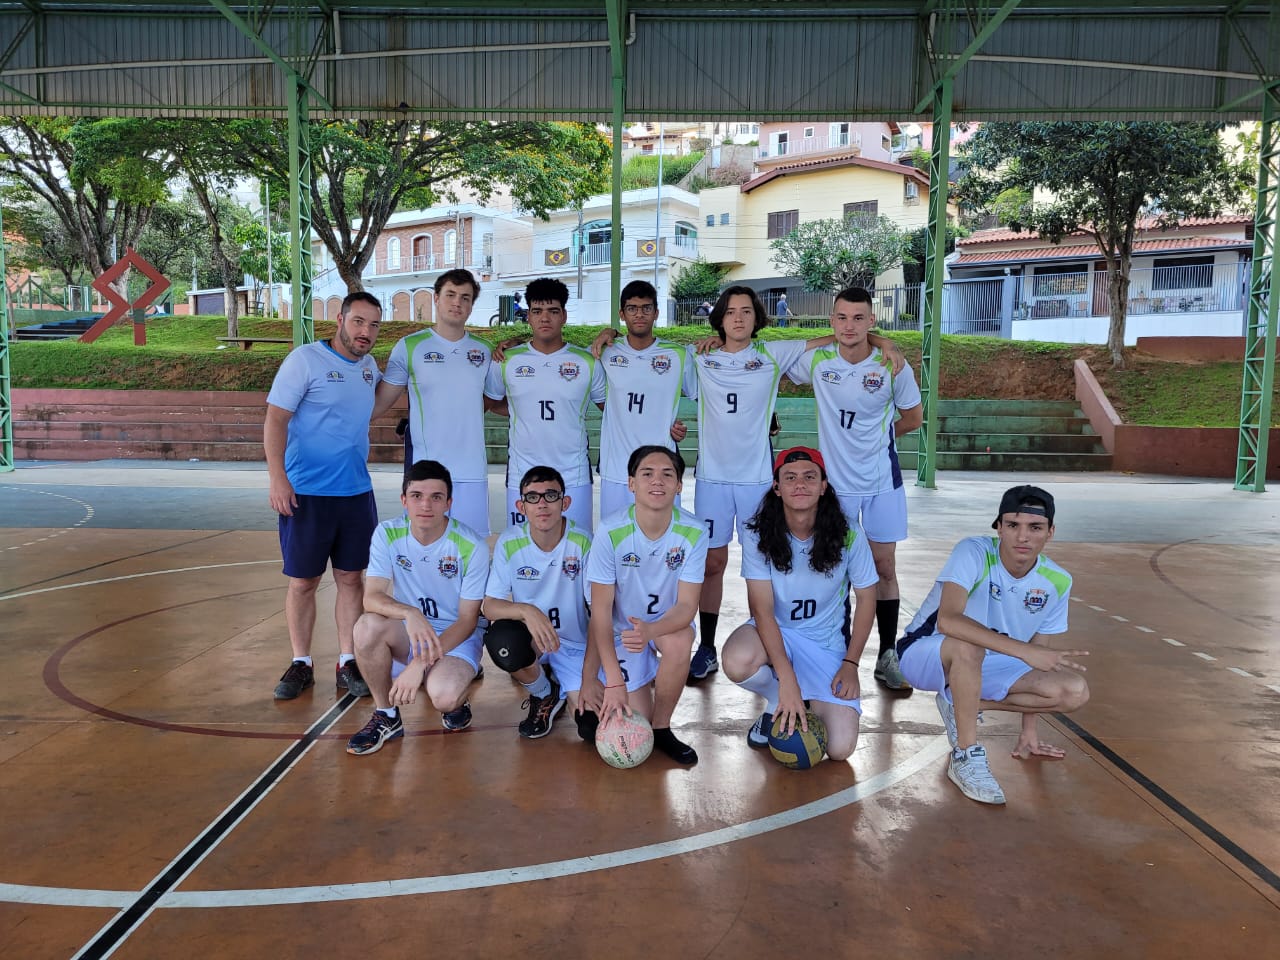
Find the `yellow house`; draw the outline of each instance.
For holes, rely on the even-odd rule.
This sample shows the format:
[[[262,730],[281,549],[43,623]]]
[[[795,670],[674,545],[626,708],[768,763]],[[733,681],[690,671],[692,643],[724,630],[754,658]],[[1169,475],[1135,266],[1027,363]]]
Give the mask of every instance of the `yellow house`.
[[[928,174],[909,166],[851,156],[782,164],[740,185],[704,190],[699,194],[700,217],[699,242],[701,256],[708,261],[731,266],[725,282],[749,284],[763,290],[790,286],[771,261],[770,240],[788,234],[798,223],[859,213],[887,216],[908,233],[926,225],[928,212]],[[877,277],[877,287],[903,283],[900,267]]]

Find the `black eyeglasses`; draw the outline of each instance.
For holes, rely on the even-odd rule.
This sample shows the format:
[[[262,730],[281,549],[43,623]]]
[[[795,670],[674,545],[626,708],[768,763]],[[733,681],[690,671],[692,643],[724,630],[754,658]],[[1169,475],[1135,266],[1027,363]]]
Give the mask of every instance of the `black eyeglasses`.
[[[652,304],[645,304],[641,305],[631,304],[626,304],[623,309],[625,314],[629,316],[637,316],[635,315],[646,316],[656,314],[657,310],[656,305]]]
[[[533,491],[528,491],[522,494],[521,498],[525,503],[536,504],[541,502],[554,503],[559,501],[563,498],[563,494],[559,491],[555,490],[548,490],[543,492]]]

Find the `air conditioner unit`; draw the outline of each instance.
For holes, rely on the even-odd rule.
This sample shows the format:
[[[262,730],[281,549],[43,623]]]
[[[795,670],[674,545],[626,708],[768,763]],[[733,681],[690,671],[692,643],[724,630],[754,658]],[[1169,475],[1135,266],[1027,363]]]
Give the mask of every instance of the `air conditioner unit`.
[[[919,199],[919,185],[914,179],[904,178],[904,199],[911,200]]]

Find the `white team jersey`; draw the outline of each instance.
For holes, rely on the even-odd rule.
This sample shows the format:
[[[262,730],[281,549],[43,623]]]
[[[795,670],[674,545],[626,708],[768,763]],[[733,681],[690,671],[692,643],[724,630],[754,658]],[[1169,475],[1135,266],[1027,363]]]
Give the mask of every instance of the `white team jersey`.
[[[909,365],[895,376],[891,363],[877,347],[868,358],[855,365],[840,357],[836,344],[808,352],[788,372],[789,378],[798,383],[812,383],[818,411],[819,444],[832,488],[840,495],[870,496],[898,488],[904,485],[895,444],[894,410],[912,408],[921,404],[921,395]]]
[[[490,362],[490,347],[470,335],[465,335],[457,342],[448,340],[431,329],[402,338],[392,349],[384,378],[390,384],[407,387],[411,445],[410,463],[429,458],[443,463],[449,470],[454,482],[483,481],[487,478],[483,412],[483,393]]]
[[[734,353],[718,350],[697,357],[699,449],[696,471],[697,479],[728,483],[767,483],[772,478],[772,452],[769,436],[769,423],[774,410],[780,377],[804,354],[805,342],[798,340],[754,341],[747,349]]]
[[[628,478],[627,465],[631,453],[640,446],[653,444],[675,449],[676,445],[670,435],[670,427],[677,414],[681,395],[697,397],[697,385],[690,348],[659,339],[643,350],[634,349],[623,336],[603,351],[600,361],[607,382],[607,394],[600,435],[600,474],[604,479],[626,484]]]
[[[544,552],[535,543],[527,523],[509,527],[500,535],[495,545],[486,592],[489,597],[530,604],[546,614],[564,645],[580,648],[586,647],[588,618],[584,594],[584,578],[592,538],[569,520],[564,535],[552,551]]]
[[[997,632],[1026,643],[1036,634],[1056,634],[1066,632],[1072,577],[1044,554],[1039,557],[1034,568],[1023,578],[1015,579],[999,560],[999,542],[996,536],[978,536],[961,540],[954,549],[926,598],[898,644],[900,655],[917,639],[937,633],[937,618],[944,583],[957,583],[969,593],[964,615]]]
[[[788,534],[792,552],[792,568],[790,572],[779,572],[760,551],[758,536],[749,529],[743,546],[741,574],[744,579],[771,582],[774,598],[774,617],[780,629],[790,636],[801,637],[827,649],[845,649],[846,641],[843,630],[845,607],[850,583],[855,588],[872,587],[879,581],[868,543],[854,525],[847,532],[840,564],[828,573],[817,573],[811,568],[809,556],[813,540],[800,540]]]
[[[423,545],[413,537],[408,519],[403,517],[380,523],[373,533],[367,576],[391,580],[394,600],[418,607],[439,634],[457,621],[461,600],[483,600],[489,565],[489,557],[486,540],[473,530],[451,518],[444,534],[431,544]]]
[[[663,535],[653,542],[646,537],[635,520],[635,509],[632,505],[626,511],[603,518],[595,535],[587,566],[586,596],[590,598],[590,583],[611,584],[616,587],[612,615],[615,637],[631,627],[628,616],[644,622],[653,622],[662,618],[677,602],[680,583],[703,583],[708,542],[704,526],[696,517],[673,508],[671,522]]]
[[[588,404],[605,400],[605,378],[599,363],[588,351],[568,344],[551,354],[542,354],[526,343],[506,351],[503,362],[491,364],[484,393],[495,401],[507,397],[510,418],[507,478],[509,487],[515,485],[532,466],[543,465],[554,467],[562,474],[567,488],[591,483],[587,433],[585,420]]]

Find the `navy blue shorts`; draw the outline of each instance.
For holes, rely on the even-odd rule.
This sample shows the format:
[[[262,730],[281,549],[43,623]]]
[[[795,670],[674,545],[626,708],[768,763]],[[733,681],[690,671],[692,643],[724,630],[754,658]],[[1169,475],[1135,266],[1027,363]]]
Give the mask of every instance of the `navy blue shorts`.
[[[343,497],[296,494],[298,505],[294,508],[292,517],[279,516],[278,525],[284,575],[292,578],[307,579],[322,576],[330,560],[334,569],[349,571],[363,571],[368,564],[371,539],[377,523],[377,510],[373,492]]]

